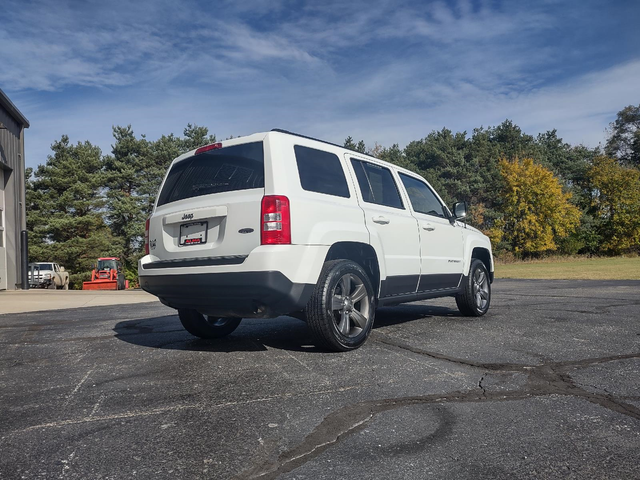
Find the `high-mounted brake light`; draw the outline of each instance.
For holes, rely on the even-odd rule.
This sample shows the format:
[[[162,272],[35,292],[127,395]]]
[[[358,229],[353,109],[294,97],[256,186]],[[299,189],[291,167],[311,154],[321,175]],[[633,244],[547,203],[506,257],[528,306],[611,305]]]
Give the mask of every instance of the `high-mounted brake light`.
[[[262,200],[261,213],[261,245],[276,244],[291,244],[290,207],[288,197],[272,195],[270,196],[264,196]]]
[[[145,254],[149,255],[150,250],[149,249],[149,229],[150,219],[147,219],[145,225],[145,231],[144,242]]]
[[[197,155],[209,151],[222,148],[222,143],[218,142],[201,147],[196,150],[195,155]]]

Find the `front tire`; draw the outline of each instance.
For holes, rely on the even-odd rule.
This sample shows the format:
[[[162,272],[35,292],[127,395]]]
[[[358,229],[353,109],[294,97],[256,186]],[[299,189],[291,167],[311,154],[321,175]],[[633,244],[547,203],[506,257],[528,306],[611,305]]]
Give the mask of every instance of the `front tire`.
[[[308,325],[320,345],[334,351],[349,351],[360,347],[367,339],[373,326],[375,314],[375,297],[373,287],[365,271],[355,262],[348,260],[333,260],[325,263],[314,291],[305,311]]]
[[[205,316],[194,310],[188,309],[179,309],[178,312],[180,320],[184,328],[192,335],[205,339],[212,339],[225,337],[233,332],[239,325],[242,319],[229,317],[221,318]]]
[[[491,284],[489,280],[489,275],[486,267],[482,261],[478,259],[473,259],[470,268],[469,275],[463,279],[462,292],[456,295],[455,299],[458,307],[461,313],[466,316],[473,316],[477,317],[482,316],[488,311],[491,299]]]

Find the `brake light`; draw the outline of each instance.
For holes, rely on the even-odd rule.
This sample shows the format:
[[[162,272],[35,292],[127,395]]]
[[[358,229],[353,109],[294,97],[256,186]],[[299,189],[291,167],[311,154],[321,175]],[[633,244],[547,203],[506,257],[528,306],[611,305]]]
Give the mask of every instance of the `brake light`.
[[[215,143],[204,146],[199,148],[195,151],[195,155],[197,155],[209,151],[222,148],[222,144],[218,142],[219,143]]]
[[[145,254],[149,255],[149,229],[150,219],[147,219],[146,222],[145,227],[144,246],[145,250]]]
[[[287,196],[273,196],[264,196],[262,200],[261,213],[261,244],[291,244],[290,204]]]

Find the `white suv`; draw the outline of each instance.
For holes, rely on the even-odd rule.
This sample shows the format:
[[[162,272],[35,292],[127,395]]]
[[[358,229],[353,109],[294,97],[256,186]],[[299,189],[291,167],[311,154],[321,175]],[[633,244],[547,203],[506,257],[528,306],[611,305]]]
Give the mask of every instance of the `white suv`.
[[[426,180],[413,172],[343,147],[281,130],[274,130],[200,147],[174,160],[160,189],[153,214],[147,222],[145,244],[146,254],[139,262],[140,286],[177,311],[187,331],[202,338],[222,337],[234,331],[243,317],[271,318],[286,314],[304,319],[322,346],[335,350],[351,350],[363,345],[371,331],[376,307],[452,295],[463,315],[482,316],[490,307],[493,260],[489,238],[458,220],[466,215],[466,204],[455,203],[452,214]]]

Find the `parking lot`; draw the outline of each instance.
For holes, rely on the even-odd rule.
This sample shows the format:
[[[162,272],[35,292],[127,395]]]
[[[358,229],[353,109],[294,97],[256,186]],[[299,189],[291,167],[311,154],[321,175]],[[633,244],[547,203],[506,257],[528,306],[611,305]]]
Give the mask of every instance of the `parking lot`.
[[[245,320],[232,336],[215,342],[196,339],[183,330],[174,311],[157,302],[0,315],[0,478],[7,478],[154,478],[410,479],[437,478],[640,478],[640,281],[585,281],[497,280],[490,312],[480,320],[459,316],[452,298],[379,309],[371,338],[363,348],[350,353],[327,353],[315,348],[303,322],[287,317],[271,320]]]

